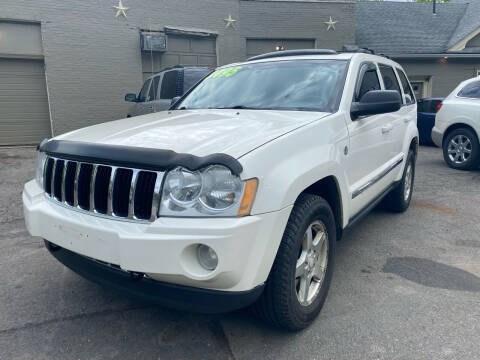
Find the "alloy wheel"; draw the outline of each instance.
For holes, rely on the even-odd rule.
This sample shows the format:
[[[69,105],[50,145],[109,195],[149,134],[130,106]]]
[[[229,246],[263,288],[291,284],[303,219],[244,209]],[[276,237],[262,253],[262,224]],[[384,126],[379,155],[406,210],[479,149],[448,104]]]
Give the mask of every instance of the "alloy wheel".
[[[299,252],[299,256],[297,260],[295,278],[296,292],[299,303],[303,306],[308,306],[314,301],[319,293],[325,278],[328,262],[328,256],[329,246],[328,235],[325,224],[321,221],[317,220],[312,223],[308,226],[303,238],[302,246]]]
[[[449,143],[447,150],[450,161],[456,164],[462,164],[469,160],[471,156],[472,150],[472,142],[467,136],[459,134],[452,138]]]
[[[407,167],[404,183],[404,198],[405,202],[407,202],[410,196],[412,190],[413,176],[413,172],[412,163],[410,162]]]

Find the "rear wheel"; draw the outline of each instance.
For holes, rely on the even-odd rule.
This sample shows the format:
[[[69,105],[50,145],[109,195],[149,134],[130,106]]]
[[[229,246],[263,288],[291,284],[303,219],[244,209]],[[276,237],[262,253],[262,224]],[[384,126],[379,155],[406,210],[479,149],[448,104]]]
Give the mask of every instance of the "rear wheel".
[[[413,188],[415,175],[415,164],[416,164],[414,151],[410,150],[407,158],[402,178],[398,186],[389,193],[385,199],[384,203],[389,210],[395,212],[405,212],[408,208],[410,204],[413,192]]]
[[[332,275],[336,240],[336,229],[333,213],[328,203],[322,198],[315,195],[303,194],[298,199],[293,209],[288,222],[275,260],[263,294],[254,306],[254,311],[262,318],[279,327],[290,330],[300,330],[311,324],[320,311],[326,298]]]
[[[471,129],[465,128],[458,128],[448,134],[443,143],[443,151],[444,159],[448,166],[460,170],[470,170],[478,167],[480,160],[480,148],[478,139],[475,133]]]

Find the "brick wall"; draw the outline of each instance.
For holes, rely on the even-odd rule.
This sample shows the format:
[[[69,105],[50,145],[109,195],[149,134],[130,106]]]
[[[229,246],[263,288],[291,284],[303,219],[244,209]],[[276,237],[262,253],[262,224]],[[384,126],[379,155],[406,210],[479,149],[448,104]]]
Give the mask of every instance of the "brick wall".
[[[246,51],[246,38],[284,37],[313,38],[317,40],[317,47],[340,48],[344,43],[354,43],[354,5],[348,2],[276,1],[214,0],[123,0],[124,6],[129,7],[127,19],[115,17],[113,6],[118,4],[118,0],[34,0],[14,1],[0,0],[1,18],[40,22],[53,129],[56,135],[75,129],[98,123],[125,117],[129,105],[122,100],[126,92],[137,92],[142,83],[142,69],[139,36],[139,29],[163,30],[164,26],[196,28],[218,32],[217,45],[218,63],[223,64],[244,60]],[[330,16],[339,21],[336,26],[337,31],[327,32],[325,22]],[[236,29],[226,28],[224,20],[230,14],[237,20]]]

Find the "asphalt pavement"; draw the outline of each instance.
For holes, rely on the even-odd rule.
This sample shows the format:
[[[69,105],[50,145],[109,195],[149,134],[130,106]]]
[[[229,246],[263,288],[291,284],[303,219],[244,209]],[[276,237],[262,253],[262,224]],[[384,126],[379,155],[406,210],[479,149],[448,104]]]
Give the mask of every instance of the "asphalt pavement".
[[[444,164],[440,149],[420,147],[412,206],[405,214],[393,214],[377,209],[362,221],[338,244],[335,271],[327,301],[319,317],[310,328],[298,333],[283,332],[262,323],[245,310],[223,315],[211,316],[174,311],[131,300],[86,281],[57,262],[44,247],[42,239],[29,236],[24,224],[21,197],[22,185],[34,176],[35,168],[35,152],[33,148],[0,148],[0,359],[335,359],[480,359],[480,171],[463,172],[450,169]]]

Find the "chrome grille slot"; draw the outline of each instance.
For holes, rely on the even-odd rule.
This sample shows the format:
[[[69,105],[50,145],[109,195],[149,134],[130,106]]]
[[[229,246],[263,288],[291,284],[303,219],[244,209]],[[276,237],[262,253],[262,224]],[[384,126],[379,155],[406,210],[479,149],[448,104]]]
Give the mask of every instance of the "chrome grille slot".
[[[47,198],[75,210],[101,216],[132,221],[154,221],[157,217],[157,213],[160,199],[161,189],[164,172],[117,167],[104,164],[95,164],[62,159],[49,156],[46,160],[44,172],[44,188]]]
[[[90,188],[92,175],[93,165],[89,164],[81,163],[80,170],[78,180],[77,190],[78,198],[78,206],[82,209],[86,210],[90,210]]]
[[[99,213],[103,214],[107,214],[108,206],[108,191],[112,169],[111,167],[107,166],[98,166],[97,169],[94,188],[94,209]]]
[[[133,171],[130,169],[118,168],[116,172],[113,189],[112,200],[112,208],[114,216],[124,217],[128,217],[129,200],[130,194]]]
[[[63,160],[57,160],[56,163],[55,167],[55,171],[53,175],[53,197],[57,199],[59,201],[63,201],[62,196],[62,182],[63,178],[64,162]]]
[[[70,206],[74,206],[74,189],[75,179],[77,167],[77,162],[70,161],[67,163],[64,182],[64,202]]]
[[[138,176],[137,181],[135,188],[134,209],[134,214],[136,218],[148,220],[151,216],[152,208],[152,203],[153,199],[151,195],[153,194],[157,175],[156,173],[141,171]]]
[[[49,195],[51,195],[52,191],[51,186],[53,174],[53,168],[55,161],[56,160],[52,158],[48,158],[46,161],[44,179],[44,188],[45,192]]]

